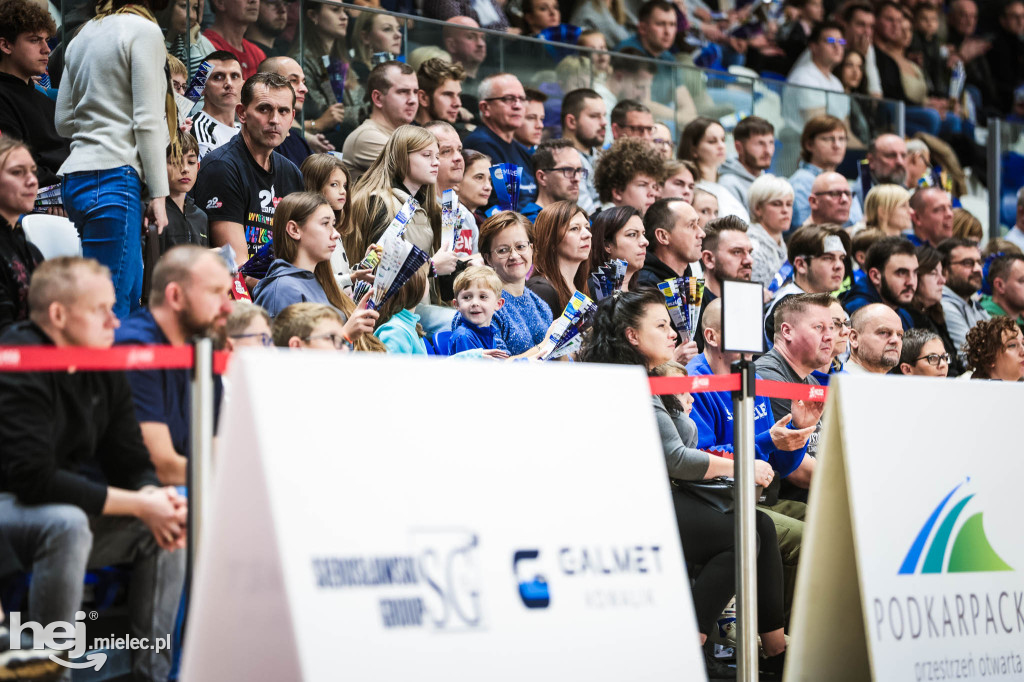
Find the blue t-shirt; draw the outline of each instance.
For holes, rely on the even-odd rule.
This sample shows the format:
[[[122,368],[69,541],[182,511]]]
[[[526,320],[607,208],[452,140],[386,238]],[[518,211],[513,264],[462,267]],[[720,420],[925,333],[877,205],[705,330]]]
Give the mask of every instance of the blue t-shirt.
[[[173,446],[178,454],[188,457],[190,453],[190,379],[188,370],[178,369],[131,371],[126,372],[132,392],[136,415],[139,422],[154,422],[166,424],[169,430]],[[142,308],[130,315],[116,332],[115,345],[169,345],[168,340],[148,309]]]
[[[513,163],[523,168],[520,183],[520,191],[517,210],[520,210],[535,199],[537,194],[537,189],[531,155],[527,147],[514,139],[510,142],[506,142],[499,137],[485,125],[480,125],[465,138],[463,145],[465,149],[472,149],[488,155],[492,160],[492,164],[507,163]],[[496,192],[492,192],[489,206],[497,203]]]

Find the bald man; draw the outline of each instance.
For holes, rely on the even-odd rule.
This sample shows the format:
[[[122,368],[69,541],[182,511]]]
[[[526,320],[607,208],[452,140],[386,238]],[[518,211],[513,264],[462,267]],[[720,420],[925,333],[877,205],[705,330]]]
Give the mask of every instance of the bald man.
[[[288,136],[276,151],[298,166],[311,154],[329,151],[335,149],[323,135],[308,134],[304,136],[297,112],[301,111],[308,91],[303,70],[296,60],[285,56],[267,58],[259,66],[259,72],[275,73],[288,81],[295,93],[295,107],[296,113]]]
[[[853,194],[845,177],[836,172],[825,171],[818,175],[813,182],[809,199],[811,214],[806,224],[829,224],[846,225],[849,220],[852,202]]]
[[[455,16],[448,20],[442,31],[442,41],[444,49],[451,55],[453,63],[461,64],[466,72],[466,80],[475,80],[477,76],[477,71],[486,58],[487,52],[485,37],[481,32],[461,29],[455,27],[480,28],[479,22],[467,16]]]
[[[920,188],[911,195],[910,202],[912,225],[912,233],[906,235],[916,246],[927,245],[936,246],[941,242],[953,236],[953,211],[950,195],[944,190],[938,187]]]
[[[892,308],[879,302],[859,308],[851,317],[851,329],[849,341],[852,356],[846,366],[847,371],[852,374],[862,373],[883,374],[889,373],[899,362],[901,353],[904,330],[900,318]]]

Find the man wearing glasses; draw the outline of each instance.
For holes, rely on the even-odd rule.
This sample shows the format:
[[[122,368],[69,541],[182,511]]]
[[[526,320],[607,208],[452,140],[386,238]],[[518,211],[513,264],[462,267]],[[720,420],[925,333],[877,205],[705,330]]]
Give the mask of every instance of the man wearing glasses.
[[[612,135],[614,140],[626,137],[638,138],[653,141],[655,128],[653,115],[648,107],[635,100],[625,99],[618,102],[611,112]]]
[[[979,248],[975,242],[960,238],[951,238],[943,241],[936,247],[943,256],[942,265],[946,281],[943,289],[941,302],[949,336],[957,349],[963,348],[968,331],[980,321],[990,319],[990,315],[980,304],[977,293],[981,287],[983,280],[983,265]],[[966,361],[966,353],[961,353],[961,359]]]
[[[564,138],[542,142],[532,157],[538,190],[536,201],[529,204],[521,211],[532,223],[540,210],[556,202],[566,200],[576,202],[579,198],[581,182],[585,182],[589,174],[584,168],[572,141]]]
[[[225,262],[216,252],[196,246],[184,245],[168,250],[154,268],[150,307],[138,310],[127,319],[116,333],[115,345],[187,345],[197,336],[207,336],[223,329],[232,310],[231,288],[232,280]],[[190,380],[188,370],[163,369],[127,372],[142,436],[162,485],[185,485],[190,432]]]
[[[950,356],[946,351],[942,340],[936,332],[928,329],[916,328],[905,331],[899,367],[902,374],[907,375],[946,377],[949,372]]]
[[[850,216],[853,194],[845,177],[836,172],[825,172],[817,176],[812,184],[811,193],[809,201],[811,212],[808,224],[829,224],[846,225]]]
[[[847,119],[850,109],[849,99],[845,96],[842,82],[831,72],[843,59],[845,43],[841,24],[831,21],[824,21],[814,26],[808,40],[809,59],[801,57],[788,75],[787,82],[801,88],[788,88],[784,98],[785,118],[792,128],[802,129],[804,122],[814,117],[827,113],[843,120]],[[826,95],[829,92],[840,93],[836,96]]]
[[[852,314],[849,342],[851,353],[850,361],[845,366],[847,372],[853,374],[887,374],[900,362],[904,332],[899,316],[887,305],[877,303],[867,305]]]
[[[505,163],[516,164],[522,168],[519,199],[517,210],[521,209],[536,199],[537,189],[530,153],[526,146],[514,139],[515,133],[524,120],[527,100],[523,86],[516,76],[508,73],[500,73],[489,76],[481,81],[478,90],[481,125],[465,138],[463,147],[487,154],[494,164]],[[491,205],[496,204],[498,191],[491,195]]]

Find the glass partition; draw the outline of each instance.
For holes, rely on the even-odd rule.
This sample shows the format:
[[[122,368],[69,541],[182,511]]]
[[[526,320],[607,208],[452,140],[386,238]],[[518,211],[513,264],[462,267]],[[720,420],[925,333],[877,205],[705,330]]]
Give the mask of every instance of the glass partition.
[[[999,236],[1017,223],[1017,194],[1024,185],[1024,124],[991,119],[988,128],[988,158],[990,197],[989,232],[990,236]]]

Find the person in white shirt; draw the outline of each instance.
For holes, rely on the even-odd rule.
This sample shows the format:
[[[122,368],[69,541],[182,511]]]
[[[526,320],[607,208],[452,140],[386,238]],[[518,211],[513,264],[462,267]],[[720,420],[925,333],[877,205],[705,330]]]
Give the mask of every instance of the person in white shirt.
[[[218,148],[232,139],[239,131],[240,125],[236,120],[236,111],[243,82],[242,69],[237,57],[226,51],[216,51],[207,56],[204,61],[209,63],[211,68],[203,94],[203,109],[194,117],[192,131],[199,145],[199,157],[200,161],[211,151]]]
[[[844,120],[848,117],[850,106],[841,81],[831,72],[842,60],[846,43],[841,25],[831,21],[824,21],[813,28],[808,40],[809,59],[799,59],[787,78],[787,83],[802,87],[789,89],[784,100],[784,118],[789,126],[801,131],[805,122],[814,117],[827,113]],[[839,95],[827,95],[826,92],[835,92]]]

